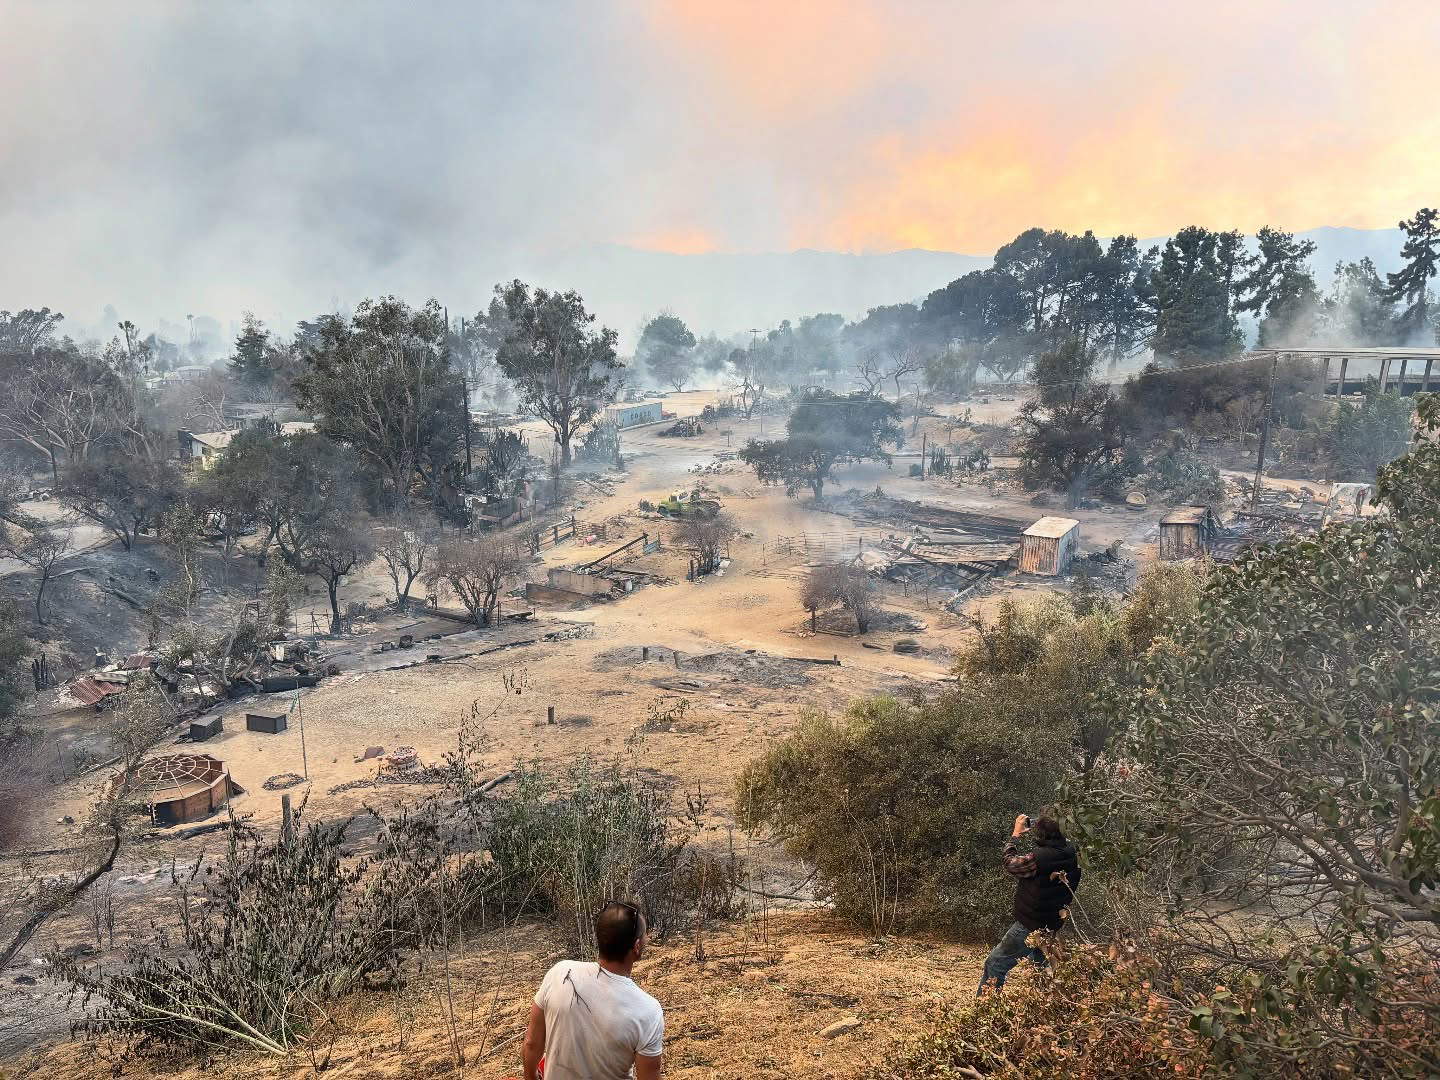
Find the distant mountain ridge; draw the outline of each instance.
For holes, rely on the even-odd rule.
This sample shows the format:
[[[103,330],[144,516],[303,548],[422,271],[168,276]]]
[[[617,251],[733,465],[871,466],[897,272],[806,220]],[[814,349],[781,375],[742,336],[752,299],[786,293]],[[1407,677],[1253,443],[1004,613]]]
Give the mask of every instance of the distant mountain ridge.
[[[677,314],[698,334],[716,332],[724,336],[752,329],[769,329],[784,319],[831,311],[853,320],[875,306],[918,300],[969,271],[989,267],[993,256],[918,249],[873,254],[807,250],[778,253],[722,253],[676,254],[616,245],[599,245],[548,259],[531,269],[529,279],[547,286],[577,289],[600,321],[619,330],[623,348],[631,348],[645,319],[664,310]],[[1329,285],[1336,263],[1371,257],[1382,275],[1399,268],[1403,235],[1398,228],[1370,230],[1342,227],[1319,227],[1296,234],[1318,245],[1310,263],[1323,290]],[[1165,236],[1141,240],[1142,248],[1165,243]]]

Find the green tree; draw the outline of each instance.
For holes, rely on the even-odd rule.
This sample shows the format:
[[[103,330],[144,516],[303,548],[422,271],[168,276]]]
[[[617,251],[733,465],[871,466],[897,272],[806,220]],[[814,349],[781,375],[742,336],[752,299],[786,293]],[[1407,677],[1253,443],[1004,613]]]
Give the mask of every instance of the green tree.
[[[1334,465],[1337,480],[1368,482],[1374,479],[1380,467],[1403,454],[1412,434],[1412,419],[1414,412],[1411,399],[1404,399],[1397,393],[1381,393],[1377,380],[1368,379],[1361,403],[1339,400],[1326,432],[1327,450]]]
[[[295,382],[297,405],[317,417],[318,430],[350,448],[380,483],[388,499],[404,498],[416,478],[434,501],[439,501],[442,475],[453,465],[468,421],[459,373],[452,362],[442,308],[433,298],[417,310],[392,296],[362,301],[349,321],[337,315],[320,316],[312,338],[304,346],[305,371]]]
[[[571,463],[571,443],[577,432],[595,418],[602,406],[615,398],[615,372],[623,367],[616,355],[616,332],[606,327],[594,328],[595,316],[586,311],[581,297],[574,290],[561,293],[530,287],[518,280],[497,287],[488,312],[475,318],[496,343],[496,360],[502,372],[514,383],[527,407],[553,431],[562,467]]]
[[[696,343],[695,336],[677,315],[665,313],[651,319],[643,329],[636,351],[636,359],[641,362],[657,384],[681,391],[692,376],[696,365],[694,350]]]
[[[1380,346],[1394,343],[1396,336],[1396,320],[1395,305],[1389,294],[1387,284],[1380,277],[1373,261],[1367,257],[1357,262],[1336,264],[1331,292],[1324,304],[1328,338],[1334,342],[1362,346]]]
[[[1297,241],[1293,234],[1266,226],[1257,235],[1259,254],[1249,273],[1236,282],[1236,291],[1245,297],[1234,305],[1236,311],[1253,313],[1260,318],[1259,342],[1262,346],[1280,343],[1303,344],[1312,334],[1319,301],[1318,290],[1308,266],[1308,258],[1317,249],[1314,240]]]
[[[1094,301],[1093,341],[1099,353],[1111,369],[1142,349],[1151,330],[1152,314],[1148,302],[1151,277],[1159,257],[1158,248],[1153,248],[1142,254],[1135,236],[1119,236],[1111,240],[1098,267]]]
[[[251,312],[246,311],[243,316],[242,328],[234,343],[234,351],[229,362],[229,371],[238,381],[252,388],[270,388],[280,371],[277,356],[281,352],[262,322]]]
[[[1426,340],[1435,321],[1431,311],[1433,298],[1429,290],[1430,281],[1440,272],[1440,216],[1433,208],[1421,208],[1412,219],[1398,223],[1406,237],[1401,254],[1407,264],[1399,271],[1388,274],[1388,295],[1391,300],[1405,305],[1399,316],[1397,326],[1402,343],[1409,340]]]
[[[920,309],[925,338],[945,351],[956,345],[979,366],[991,372],[998,379],[1009,380],[1022,370],[1029,356],[1030,340],[1027,299],[1014,277],[997,269],[971,272],[928,295]]]
[[[1240,351],[1241,334],[1231,306],[1231,289],[1240,258],[1229,234],[1219,234],[1195,225],[1182,229],[1166,242],[1152,277],[1155,309],[1155,327],[1150,340],[1156,355],[1180,366],[1222,359]]]
[[[1115,710],[1117,738],[1100,767],[1070,793],[1069,810],[1090,863],[1165,901],[1142,905],[1146,922],[1130,932],[1164,931],[1179,955],[1171,971],[1204,965],[1191,1019],[1226,1069],[1242,1075],[1433,1075],[1440,1067],[1440,994],[1432,976],[1440,956],[1440,758],[1434,751],[1440,707],[1440,577],[1440,395],[1420,399],[1421,432],[1410,454],[1381,469],[1378,488],[1386,514],[1327,527],[1317,535],[1263,549],[1210,575],[1197,616],[1176,631],[1173,647],[1148,655]]]
[[[1097,358],[1078,338],[1068,338],[1036,360],[1035,377],[1039,390],[1037,398],[1023,405],[1018,415],[1022,475],[1028,484],[1054,487],[1066,493],[1066,505],[1074,507],[1083,497],[1089,483],[1099,468],[1121,464],[1126,438],[1122,412],[1108,387],[1091,382]]]
[[[886,445],[902,445],[904,436],[897,422],[898,408],[894,403],[858,391],[844,396],[826,390],[812,389],[802,392],[787,422],[787,437],[770,441],[751,440],[740,452],[741,459],[753,468],[762,483],[784,483],[788,495],[793,495],[806,486],[819,499],[835,465],[860,460],[889,460]]]

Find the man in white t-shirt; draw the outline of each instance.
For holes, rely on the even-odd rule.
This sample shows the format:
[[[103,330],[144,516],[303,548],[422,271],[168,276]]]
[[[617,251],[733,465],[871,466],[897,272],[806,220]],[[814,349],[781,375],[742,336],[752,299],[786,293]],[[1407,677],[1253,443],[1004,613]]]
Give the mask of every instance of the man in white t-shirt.
[[[599,962],[560,961],[547,972],[533,1002],[522,1054],[523,1080],[626,1080],[657,1080],[662,1070],[663,1011],[657,1000],[639,988],[629,977],[634,963],[642,957],[646,943],[645,920],[638,910],[627,903],[611,902],[601,909],[594,921]]]

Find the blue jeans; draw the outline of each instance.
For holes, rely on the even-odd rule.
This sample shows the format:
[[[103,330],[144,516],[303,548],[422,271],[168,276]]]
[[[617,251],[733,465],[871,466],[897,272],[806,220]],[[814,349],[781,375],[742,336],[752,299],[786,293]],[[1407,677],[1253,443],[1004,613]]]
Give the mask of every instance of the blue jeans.
[[[1028,956],[1038,967],[1044,968],[1048,964],[1040,948],[1028,945],[1027,940],[1032,931],[1017,921],[1011,925],[985,960],[982,977],[976,996],[990,982],[998,989],[1002,988],[1009,973],[1020,960]]]

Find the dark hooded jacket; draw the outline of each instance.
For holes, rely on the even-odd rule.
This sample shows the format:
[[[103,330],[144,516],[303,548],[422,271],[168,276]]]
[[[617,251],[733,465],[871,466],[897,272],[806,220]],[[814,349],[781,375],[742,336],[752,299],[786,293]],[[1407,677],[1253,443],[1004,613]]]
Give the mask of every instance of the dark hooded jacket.
[[[1062,925],[1061,911],[1070,905],[1081,876],[1077,851],[1073,844],[1062,842],[1059,846],[1037,843],[1031,852],[1019,854],[1013,841],[1005,847],[1004,867],[1017,881],[1013,910],[1014,919],[1030,930],[1045,929],[1056,932]]]

